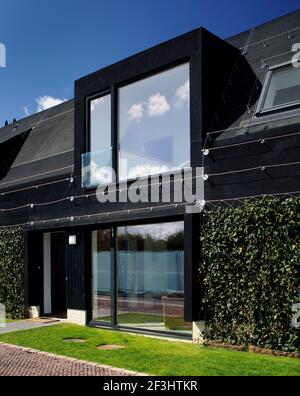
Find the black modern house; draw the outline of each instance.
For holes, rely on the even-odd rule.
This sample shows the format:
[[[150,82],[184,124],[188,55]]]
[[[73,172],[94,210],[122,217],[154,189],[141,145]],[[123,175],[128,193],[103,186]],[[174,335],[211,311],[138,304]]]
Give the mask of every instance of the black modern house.
[[[0,227],[17,225],[23,228],[25,244],[25,302],[33,315],[66,317],[70,322],[146,332],[198,338],[200,329],[198,265],[201,252],[199,237],[201,224],[201,208],[207,203],[221,204],[258,196],[300,192],[300,68],[296,59],[300,48],[300,10],[292,13],[224,40],[202,28],[197,29],[121,61],[75,81],[74,99],[0,128],[1,167],[0,172]],[[204,200],[197,202],[200,211],[188,211],[189,201],[178,203],[175,198],[179,179],[182,190],[185,183],[183,172],[185,168],[191,168],[194,189],[198,177],[194,172],[197,167],[202,169],[201,183],[204,187]],[[97,186],[112,184],[117,197],[116,202],[99,202]],[[138,178],[144,185],[136,190],[140,198],[130,202],[122,198]],[[154,186],[158,187],[155,200],[149,198]],[[172,200],[163,199],[167,187]]]

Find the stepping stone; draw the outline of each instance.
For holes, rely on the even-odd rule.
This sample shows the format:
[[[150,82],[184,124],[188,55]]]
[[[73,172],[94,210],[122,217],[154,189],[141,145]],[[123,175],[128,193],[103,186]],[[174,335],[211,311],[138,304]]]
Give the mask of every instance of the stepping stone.
[[[126,346],[117,345],[114,344],[110,345],[103,345],[97,346],[97,349],[100,350],[115,350],[124,349],[125,347]]]
[[[59,322],[59,320],[58,319],[48,318],[39,317],[37,318],[32,318],[27,320],[28,322],[32,322],[45,324],[50,323]]]
[[[64,342],[77,343],[85,343],[86,341],[85,339],[75,338],[64,338],[63,340]]]

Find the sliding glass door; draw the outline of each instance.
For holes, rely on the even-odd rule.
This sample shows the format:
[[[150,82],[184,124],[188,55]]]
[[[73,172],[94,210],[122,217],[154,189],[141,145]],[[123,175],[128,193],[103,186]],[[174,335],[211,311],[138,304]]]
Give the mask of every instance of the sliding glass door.
[[[111,237],[111,229],[107,229],[103,230],[92,231],[92,313],[93,321],[107,322],[111,323],[111,294],[112,290],[111,289],[112,259],[113,255]]]
[[[164,223],[121,227],[117,229],[118,296],[117,305],[118,325],[128,326],[150,330],[187,332],[191,331],[191,324],[184,321],[184,243],[183,239],[184,233],[183,222]]]
[[[117,325],[154,331],[171,331],[191,334],[191,323],[184,321],[184,226],[183,221],[116,227],[116,262],[112,249],[111,230],[103,230],[93,231],[92,245],[93,255],[93,321],[108,322],[113,324],[111,320],[112,316],[117,318]],[[116,274],[117,279],[112,279],[112,274]]]

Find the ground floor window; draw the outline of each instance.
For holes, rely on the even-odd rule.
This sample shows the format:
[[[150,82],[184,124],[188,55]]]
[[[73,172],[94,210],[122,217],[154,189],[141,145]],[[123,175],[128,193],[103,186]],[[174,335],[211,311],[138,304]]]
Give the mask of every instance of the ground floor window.
[[[184,226],[183,221],[118,227],[113,230],[103,230],[93,231],[92,242],[93,278],[93,320],[101,322],[113,322],[113,317],[117,325],[155,331],[174,331],[184,333],[191,333],[191,323],[184,321]],[[114,231],[115,243],[111,239],[112,231]]]
[[[111,229],[106,230],[98,230],[92,232],[92,299],[93,319],[111,323],[111,282],[112,260],[112,252]]]

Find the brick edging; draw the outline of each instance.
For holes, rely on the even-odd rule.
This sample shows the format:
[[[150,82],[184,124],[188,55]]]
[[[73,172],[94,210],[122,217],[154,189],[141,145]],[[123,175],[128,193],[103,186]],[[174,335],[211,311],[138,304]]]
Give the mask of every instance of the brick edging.
[[[96,363],[67,356],[59,355],[53,353],[47,352],[32,348],[20,346],[18,345],[5,343],[0,341],[0,345],[2,345],[20,350],[30,353],[38,353],[38,354],[59,359],[66,360],[70,362],[75,362],[91,366],[92,367],[97,367],[109,370],[116,371],[119,375],[119,373],[123,373],[129,376],[149,376],[149,374],[143,373],[115,367],[108,365]]]

